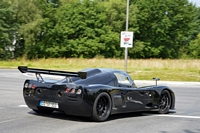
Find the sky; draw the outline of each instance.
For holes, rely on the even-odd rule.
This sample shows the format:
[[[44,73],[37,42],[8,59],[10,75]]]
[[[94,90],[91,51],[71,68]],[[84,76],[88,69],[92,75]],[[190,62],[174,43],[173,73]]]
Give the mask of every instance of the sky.
[[[195,3],[196,3],[196,6],[200,7],[200,0],[189,0],[190,2]]]

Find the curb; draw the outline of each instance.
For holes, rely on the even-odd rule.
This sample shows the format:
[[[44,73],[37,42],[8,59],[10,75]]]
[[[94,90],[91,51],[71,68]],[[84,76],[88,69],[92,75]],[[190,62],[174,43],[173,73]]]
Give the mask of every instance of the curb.
[[[179,82],[175,81],[158,81],[157,84],[160,85],[189,85],[200,86],[200,82],[183,82],[177,81]],[[134,81],[136,85],[139,84],[151,85],[155,85],[157,83],[153,80],[134,80]]]

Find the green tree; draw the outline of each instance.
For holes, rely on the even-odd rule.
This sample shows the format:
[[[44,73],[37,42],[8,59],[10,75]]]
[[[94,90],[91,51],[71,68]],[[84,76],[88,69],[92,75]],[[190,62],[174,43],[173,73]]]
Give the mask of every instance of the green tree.
[[[148,1],[144,0],[133,0],[131,3],[136,5],[139,11],[137,15],[137,21],[139,28],[139,30],[135,32],[135,41],[140,43],[141,53],[138,53],[138,56],[130,55],[131,57],[144,58],[180,58],[183,48],[188,45],[191,40],[187,37],[191,34],[191,30],[195,28],[194,26],[198,24],[192,22],[195,18],[195,6],[190,3],[186,0],[167,0],[163,1],[159,0],[152,0]]]
[[[8,59],[13,58],[14,44],[16,40],[17,32],[18,28],[18,24],[16,22],[15,5],[14,7],[13,1],[3,0],[1,0],[0,5],[0,59]]]
[[[47,6],[42,10],[45,10],[45,14],[43,13],[44,20],[41,24],[41,28],[40,39],[36,44],[38,48],[42,51],[38,56],[39,58],[44,57],[46,58],[51,57],[80,57],[91,58],[97,55],[104,55],[105,49],[105,41],[110,42],[107,38],[113,34],[107,35],[110,33],[110,29],[107,24],[107,18],[105,8],[101,2],[88,0],[80,1],[76,1],[70,1],[60,4],[63,5],[57,8]]]
[[[188,53],[191,58],[200,59],[200,33],[199,33],[196,39],[190,42],[189,49],[188,47],[189,52],[190,53]]]
[[[120,32],[125,30],[126,22],[126,0],[41,0],[34,1],[32,0],[3,0],[0,4],[0,52],[1,58],[22,57],[23,55],[30,59],[34,58],[67,57],[77,57],[92,58],[99,55],[108,58],[116,57],[117,58],[124,58],[124,49],[120,47]],[[134,31],[134,47],[129,49],[129,58],[178,58],[185,54],[185,56],[190,55],[192,58],[191,51],[193,51],[194,43],[192,40],[196,39],[197,34],[200,32],[199,19],[200,14],[199,9],[186,0],[167,0],[163,1],[157,0],[130,0],[129,15],[129,31]]]
[[[16,18],[17,22],[20,26],[19,30],[18,31],[19,34],[18,35],[16,44],[15,57],[27,56],[26,55],[26,53],[29,57],[28,51],[32,51],[32,47],[34,46],[37,39],[35,38],[37,37],[40,30],[40,29],[39,25],[42,20],[41,15],[41,11],[38,9],[37,4],[39,5],[39,3],[38,1],[26,0],[19,0],[21,1],[16,1],[18,2],[16,8],[17,9],[16,14]]]
[[[112,54],[108,56],[111,57],[124,58],[124,48],[121,48],[120,45],[120,35],[121,31],[125,31],[126,29],[126,8],[127,4],[125,0],[110,0],[110,1],[103,3],[106,5],[107,17],[108,24],[110,28],[111,32],[109,33],[109,37],[112,42],[108,42],[106,48],[110,49],[108,50],[110,51],[106,54]],[[137,22],[136,15],[138,12],[138,11],[135,5],[131,4],[129,8],[129,31],[134,31],[134,32],[138,31],[138,26]],[[135,53],[139,52],[140,49],[131,49],[130,48],[129,53],[137,52]],[[110,47],[113,47],[111,50]]]

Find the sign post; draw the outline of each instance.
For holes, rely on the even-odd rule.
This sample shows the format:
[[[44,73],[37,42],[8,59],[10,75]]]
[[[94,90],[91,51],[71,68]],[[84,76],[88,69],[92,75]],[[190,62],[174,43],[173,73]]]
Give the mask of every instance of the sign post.
[[[120,47],[124,47],[125,49],[125,56],[124,67],[124,71],[127,72],[127,62],[128,52],[128,48],[132,48],[133,44],[133,32],[123,31],[121,33]]]
[[[129,13],[129,0],[127,0],[126,13],[126,32],[121,32],[121,42],[120,46],[123,47],[125,47],[125,56],[124,67],[124,71],[127,72],[127,63],[128,51],[128,47],[132,47],[133,43],[132,40],[133,42],[133,32],[128,32],[128,27]]]
[[[121,44],[120,42],[120,47],[128,48],[132,48],[133,44],[133,32],[123,31],[121,33],[121,42],[120,40]]]

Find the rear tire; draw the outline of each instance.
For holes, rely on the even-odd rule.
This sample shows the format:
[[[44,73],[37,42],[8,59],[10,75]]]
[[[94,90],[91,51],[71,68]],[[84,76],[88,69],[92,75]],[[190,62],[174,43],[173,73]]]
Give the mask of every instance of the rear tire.
[[[163,114],[168,113],[171,105],[171,97],[169,91],[165,90],[161,92],[161,95],[159,101],[159,109],[158,113]]]
[[[94,121],[105,121],[109,116],[111,112],[111,110],[112,104],[110,96],[107,93],[103,92],[99,94],[95,100],[93,107],[93,113],[92,117]]]

